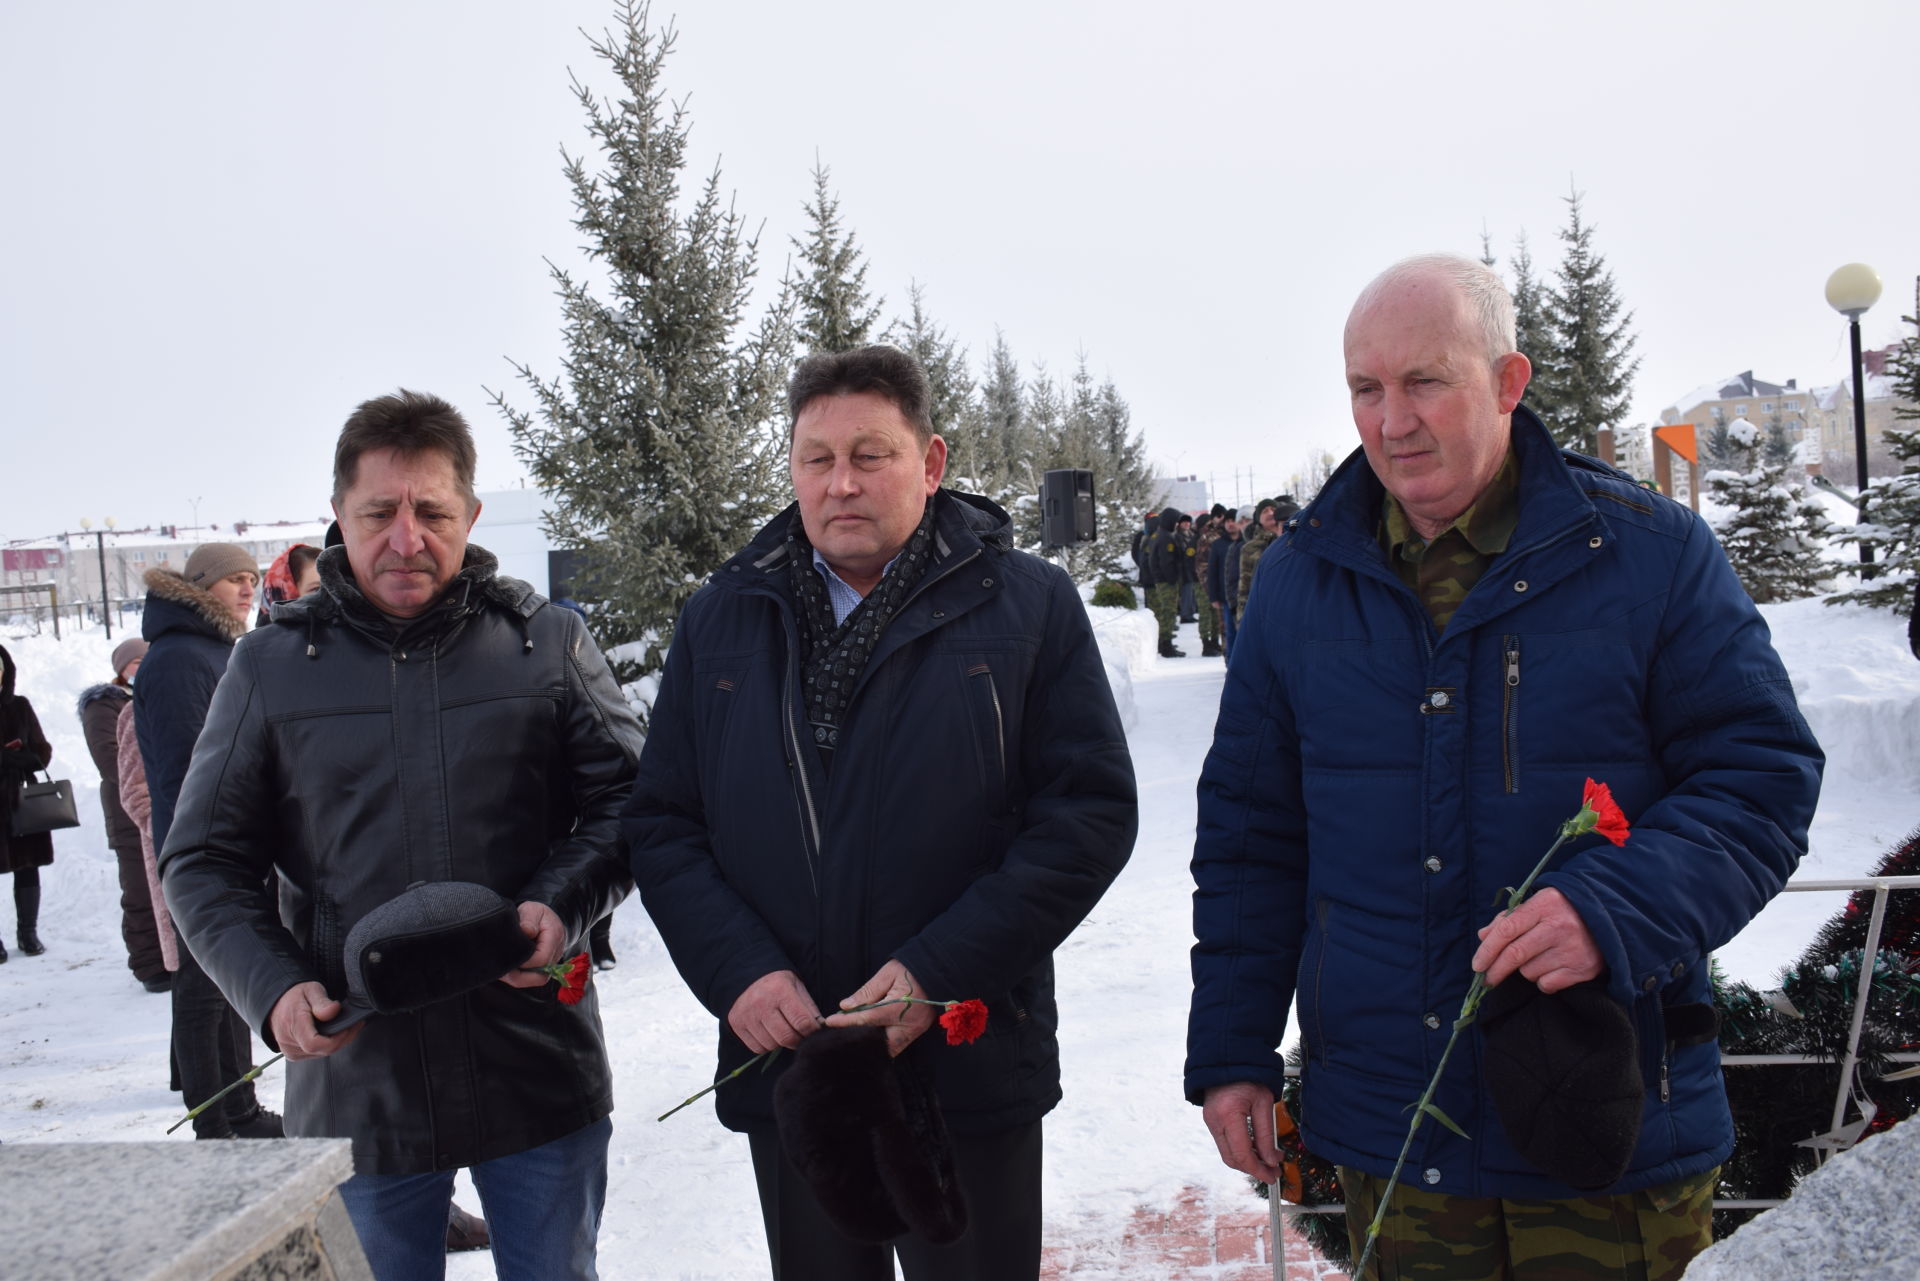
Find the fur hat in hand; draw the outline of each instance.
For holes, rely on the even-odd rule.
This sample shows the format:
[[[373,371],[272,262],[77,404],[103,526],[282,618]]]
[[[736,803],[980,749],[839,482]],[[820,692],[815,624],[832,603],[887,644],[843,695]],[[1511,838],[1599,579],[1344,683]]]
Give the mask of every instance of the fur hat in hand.
[[[520,930],[516,906],[490,888],[468,882],[435,882],[416,885],[365,915],[348,933],[343,959],[349,989],[341,1014],[318,1026],[323,1035],[335,1035],[372,1015],[408,1012],[473,991],[525,963],[536,944]]]
[[[842,1233],[855,1240],[880,1243],[912,1231],[934,1245],[951,1244],[967,1231],[967,1209],[958,1182],[951,1143],[931,1087],[909,1063],[888,1056],[884,1027],[823,1028],[800,1042],[793,1064],[774,1085],[774,1113],[787,1157],[806,1179],[825,1213]]]
[[[1596,979],[1544,996],[1532,982],[1515,973],[1488,992],[1477,1013],[1484,1043],[1484,1075],[1505,1132],[1521,1155],[1545,1174],[1584,1192],[1602,1191],[1625,1174],[1638,1139],[1644,1100],[1637,1039],[1629,1012]]]

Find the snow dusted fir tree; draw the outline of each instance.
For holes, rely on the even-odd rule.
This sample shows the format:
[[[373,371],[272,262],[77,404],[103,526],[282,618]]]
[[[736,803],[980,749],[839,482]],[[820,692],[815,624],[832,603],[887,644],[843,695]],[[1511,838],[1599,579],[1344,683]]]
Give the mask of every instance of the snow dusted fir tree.
[[[985,377],[979,388],[980,432],[971,447],[975,456],[964,464],[977,491],[1011,512],[1021,494],[1037,493],[1040,482],[1036,465],[1037,443],[1027,411],[1025,382],[1003,333],[996,330],[994,346],[987,361]]]
[[[869,302],[865,286],[867,269],[851,231],[841,226],[838,200],[828,186],[830,171],[817,163],[813,172],[815,189],[813,201],[804,208],[811,226],[806,240],[792,239],[805,272],[796,283],[797,306],[796,331],[801,352],[844,351],[868,344],[880,314],[880,302]]]
[[[1739,417],[1728,425],[1728,444],[1736,463],[1735,469],[1709,471],[1704,482],[1713,501],[1730,509],[1712,520],[1716,534],[1744,588],[1757,604],[1787,601],[1819,594],[1834,568],[1821,556],[1833,532],[1823,505],[1807,486],[1788,479],[1786,464],[1767,460],[1765,432],[1749,421]]]
[[[1529,401],[1544,410],[1543,419],[1561,445],[1589,455],[1597,453],[1597,431],[1616,426],[1624,419],[1630,404],[1630,387],[1640,361],[1631,355],[1637,340],[1626,331],[1633,314],[1622,315],[1622,301],[1603,257],[1593,247],[1594,226],[1582,221],[1582,193],[1575,191],[1564,199],[1569,206],[1568,225],[1558,233],[1567,247],[1554,285],[1545,291],[1543,308],[1551,338],[1552,356],[1547,362],[1547,384],[1541,397]]]
[[[593,633],[605,649],[639,642],[614,660],[616,673],[629,682],[658,670],[670,639],[672,622],[689,596],[784,499],[784,383],[792,351],[787,289],[750,331],[746,316],[757,250],[719,189],[717,167],[683,213],[679,190],[690,128],[683,108],[669,104],[661,77],[674,32],[649,30],[647,5],[628,0],[617,8],[618,26],[589,45],[621,82],[619,99],[602,97],[576,79],[573,86],[599,154],[596,163],[562,152],[594,285],[555,265],[551,272],[561,304],[565,378],[546,378],[515,362],[535,407],[525,411],[492,394],[536,483],[553,503],[546,530],[558,545],[577,552],[573,591],[589,608]]]
[[[1144,443],[1132,428],[1130,407],[1110,379],[1096,387],[1084,353],[1080,354],[1069,386],[1063,390],[1042,367],[1030,383],[1024,412],[1036,439],[1031,482],[1008,507],[1015,517],[1015,537],[1021,548],[1038,553],[1058,554],[1042,545],[1042,514],[1038,493],[1044,471],[1059,468],[1089,469],[1094,475],[1096,541],[1063,548],[1070,575],[1078,582],[1123,570],[1132,534],[1151,493],[1151,481],[1144,459]]]
[[[916,356],[927,374],[930,391],[930,416],[935,430],[949,446],[945,485],[979,493],[977,475],[982,417],[965,349],[927,311],[924,288],[916,281],[909,285],[910,316],[893,322],[883,339]]]
[[[1551,426],[1559,415],[1561,400],[1555,367],[1557,347],[1545,309],[1544,289],[1534,271],[1526,234],[1517,237],[1515,252],[1511,260],[1513,275],[1511,291],[1515,310],[1516,349],[1529,359],[1534,371],[1524,396],[1525,404]]]
[[[1920,574],[1920,333],[1906,335],[1888,369],[1893,383],[1895,419],[1903,424],[1884,431],[1885,446],[1901,466],[1898,475],[1871,479],[1863,521],[1837,538],[1840,543],[1870,546],[1875,551],[1876,575],[1855,589],[1829,598],[1828,603],[1858,603],[1904,610],[1914,606],[1916,576]],[[1916,315],[1901,318],[1920,331],[1920,280],[1916,280]]]

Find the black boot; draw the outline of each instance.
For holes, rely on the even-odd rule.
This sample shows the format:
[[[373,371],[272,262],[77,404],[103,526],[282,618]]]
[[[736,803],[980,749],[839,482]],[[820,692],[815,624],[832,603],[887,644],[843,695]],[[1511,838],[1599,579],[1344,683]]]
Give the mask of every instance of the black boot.
[[[1160,641],[1159,648],[1159,654],[1163,657],[1176,658],[1185,656],[1185,652],[1175,647],[1171,638],[1165,638]]]
[[[591,927],[589,938],[589,950],[594,968],[602,971],[611,970],[618,963],[610,942],[611,915],[602,918]]]
[[[26,956],[38,956],[46,951],[37,934],[37,921],[41,897],[41,888],[36,878],[32,884],[21,884],[16,879],[15,894],[18,927],[17,935],[20,951]]]
[[[4,943],[0,943],[0,963],[5,963],[8,959],[8,954],[6,948],[4,947]]]
[[[229,1125],[235,1137],[245,1139],[277,1139],[285,1137],[283,1119],[281,1115],[259,1106],[256,1101],[249,1114],[236,1118],[229,1114]]]
[[[449,1253],[490,1249],[490,1233],[484,1220],[465,1211],[455,1203],[450,1202],[445,1251]]]

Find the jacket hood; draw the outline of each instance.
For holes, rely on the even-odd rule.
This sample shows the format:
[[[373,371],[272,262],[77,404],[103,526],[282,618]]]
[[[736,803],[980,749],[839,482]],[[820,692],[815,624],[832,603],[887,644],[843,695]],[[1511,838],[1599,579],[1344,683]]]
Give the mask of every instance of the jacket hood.
[[[10,698],[14,695],[16,675],[16,664],[4,646],[0,646],[0,698]]]
[[[1012,521],[1007,512],[991,500],[978,495],[942,488],[934,494],[935,514],[934,524],[935,564],[945,560],[957,550],[970,550],[975,544],[1000,555],[1013,550]],[[756,571],[747,582],[763,581],[768,573],[783,569],[787,561],[787,533],[792,521],[798,518],[798,503],[792,503],[766,523],[752,541],[724,565],[709,581],[731,581],[734,575]]]
[[[131,691],[126,687],[109,682],[104,682],[90,686],[81,692],[76,702],[76,713],[83,714],[90,705],[104,698],[110,698],[117,694],[124,699],[131,699]]]
[[[309,657],[317,657],[317,631],[318,627],[343,623],[381,638],[411,633],[418,628],[438,628],[454,625],[489,605],[502,609],[522,624],[547,602],[527,582],[498,573],[498,557],[471,542],[466,549],[463,565],[436,602],[420,615],[405,621],[392,619],[366,598],[353,576],[345,545],[328,546],[315,563],[321,580],[318,592],[271,606],[273,624],[301,629],[309,635]]]
[[[1181,513],[1172,507],[1168,507],[1159,514],[1157,526],[1159,532],[1172,532],[1176,529]]]
[[[144,578],[149,593],[142,625],[142,637],[151,642],[170,632],[185,632],[215,637],[231,644],[248,630],[247,622],[235,618],[226,605],[210,592],[188,582],[179,572],[164,567],[148,570]]]

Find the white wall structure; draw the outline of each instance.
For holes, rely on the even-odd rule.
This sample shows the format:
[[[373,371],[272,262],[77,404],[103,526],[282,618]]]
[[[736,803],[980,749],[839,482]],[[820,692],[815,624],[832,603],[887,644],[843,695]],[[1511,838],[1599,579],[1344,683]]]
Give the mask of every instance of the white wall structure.
[[[529,582],[540,594],[550,597],[549,553],[555,548],[540,526],[546,509],[544,495],[536,489],[526,488],[484,492],[477,494],[483,508],[469,539],[499,557],[499,573]]]

